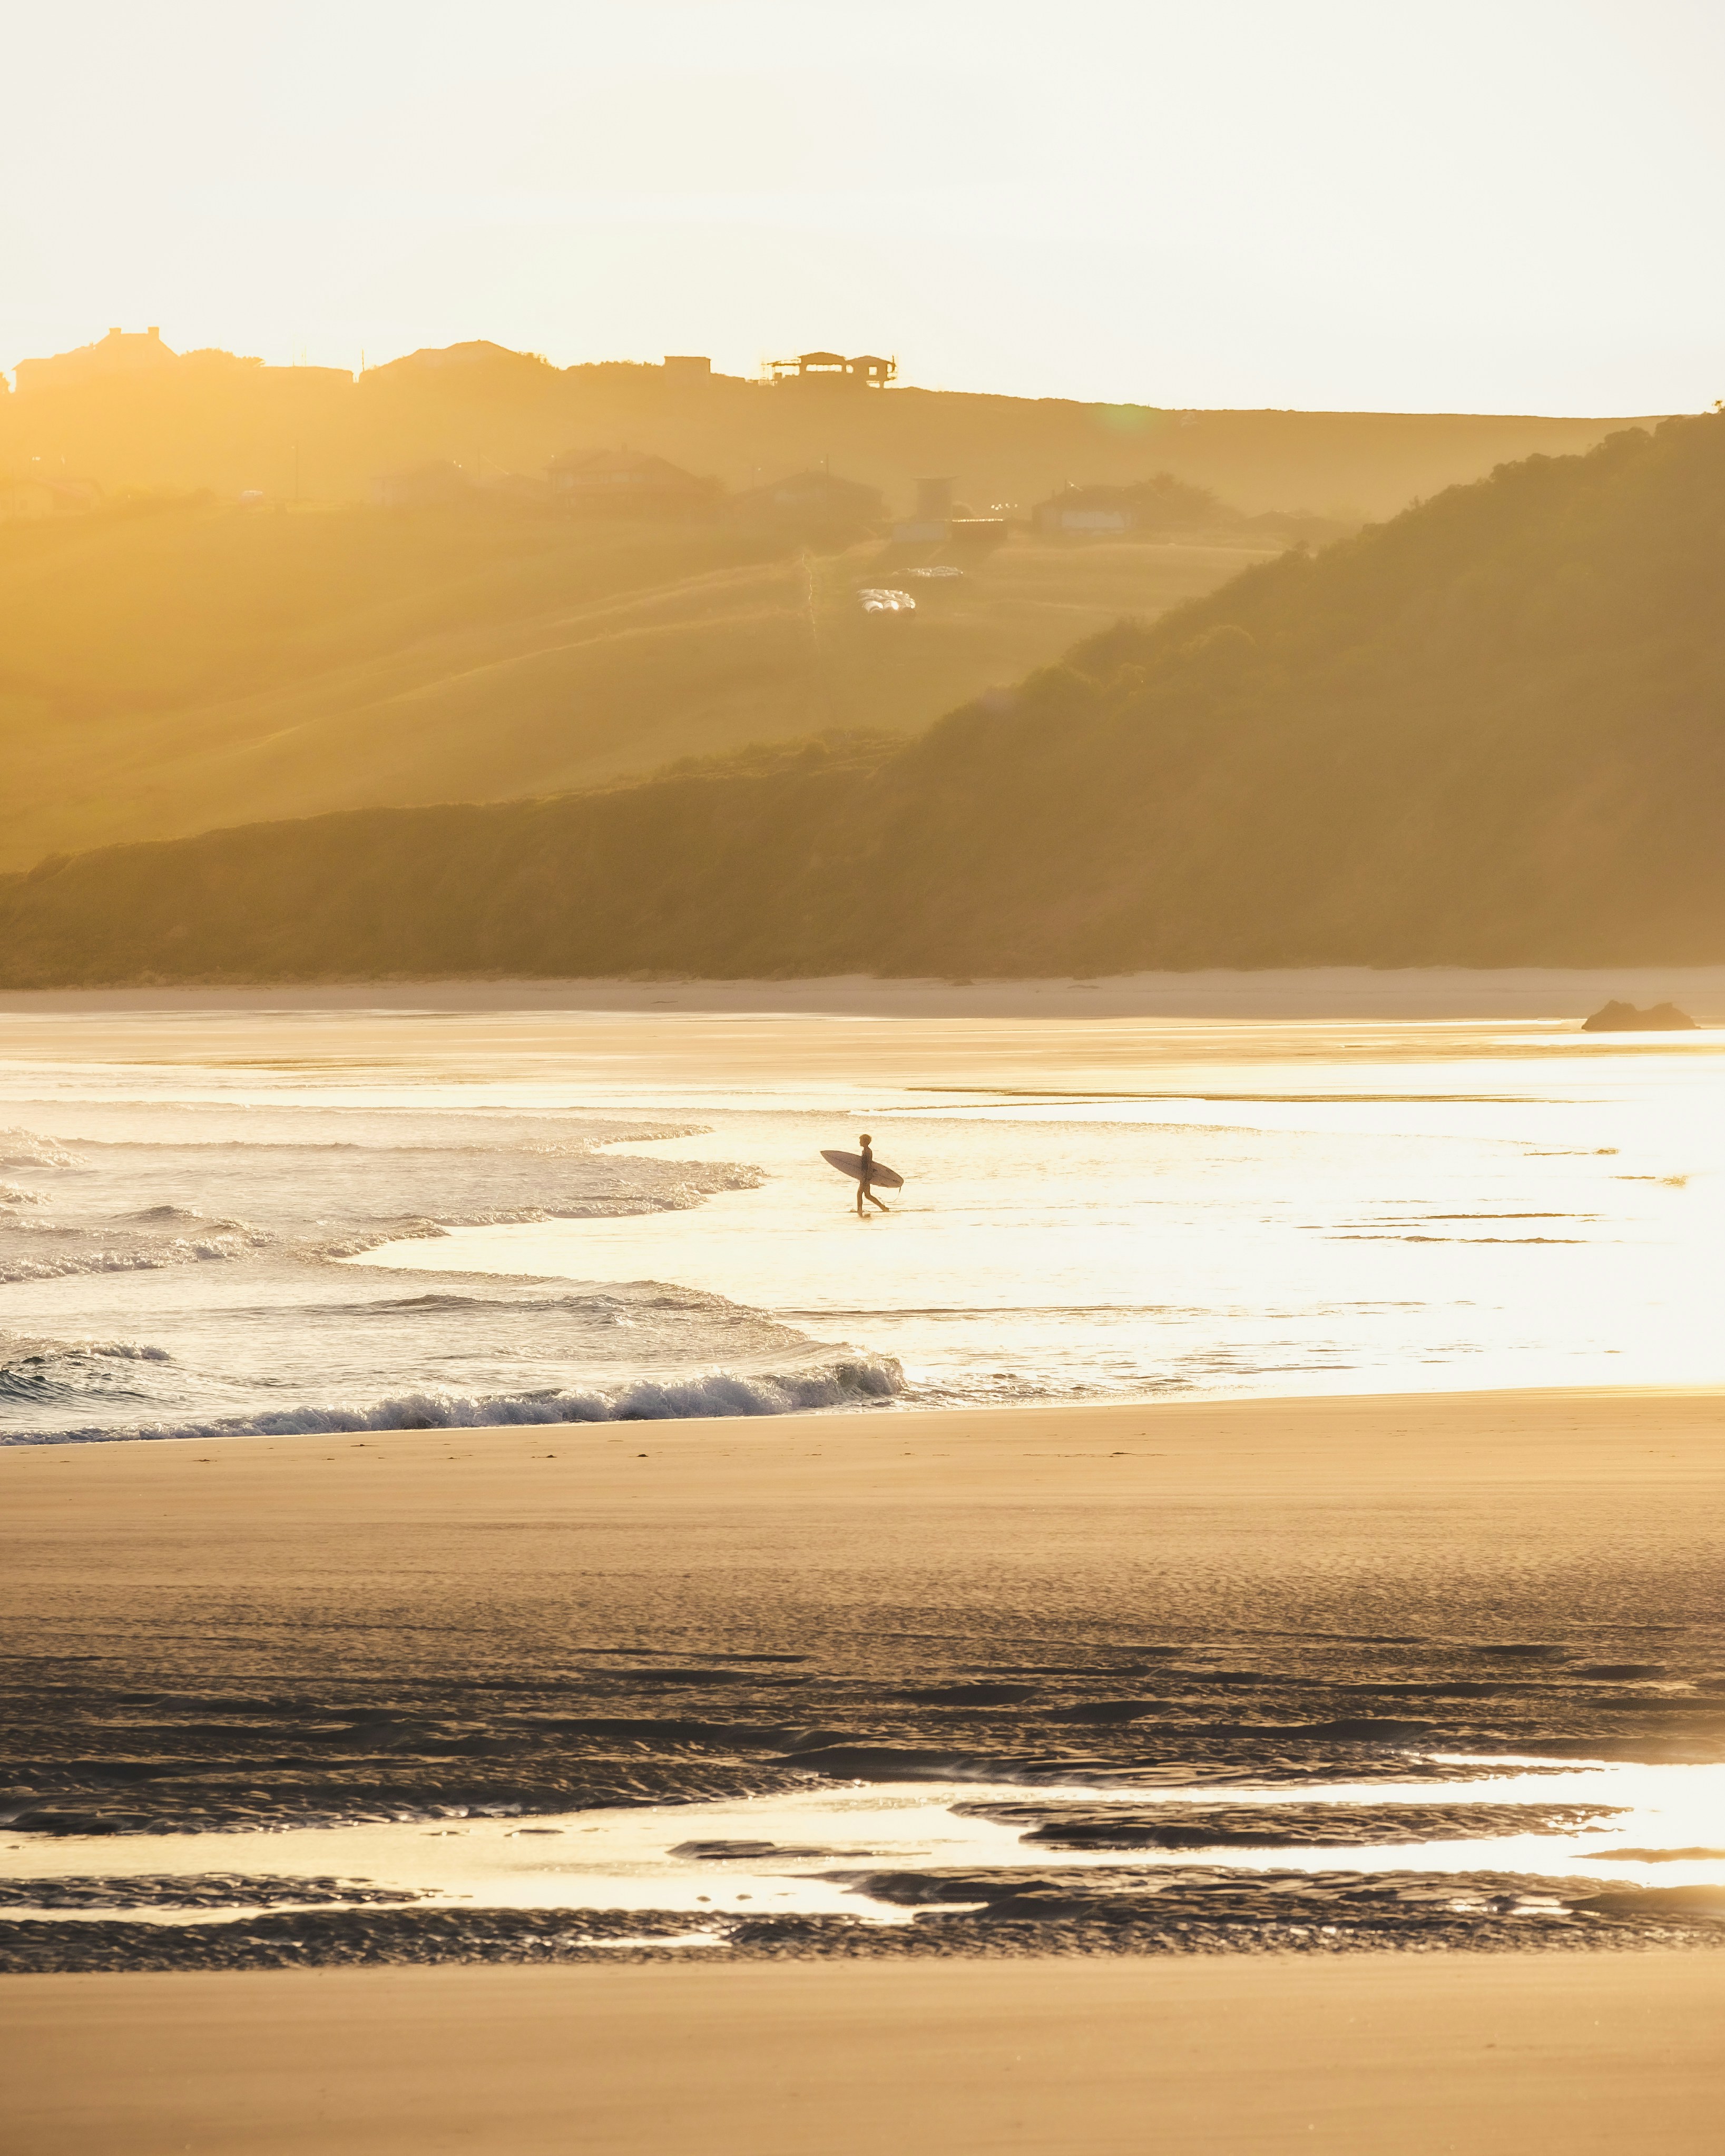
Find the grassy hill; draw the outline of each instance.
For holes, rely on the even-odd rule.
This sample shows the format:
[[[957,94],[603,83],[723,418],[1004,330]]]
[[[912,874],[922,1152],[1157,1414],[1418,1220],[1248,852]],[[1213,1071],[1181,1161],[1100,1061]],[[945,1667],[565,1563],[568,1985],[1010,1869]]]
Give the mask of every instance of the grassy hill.
[[[783,749],[645,784],[538,803],[325,819],[105,852],[0,885],[0,947],[8,982],[449,973],[1085,973],[1155,966],[1717,963],[1725,949],[1725,413],[1615,435],[1585,457],[1525,460],[1312,557],[1285,554],[1149,625],[1117,624],[1003,696],[967,704],[903,747]]]
[[[590,526],[551,512],[338,509],[277,513],[187,502],[146,502],[51,522],[0,524],[0,868],[27,867],[50,852],[339,808],[516,798],[566,790],[747,744],[831,731],[913,732],[993,681],[1009,680],[1123,613],[1153,615],[1219,583],[1266,550],[1250,529],[1173,544],[1014,542],[947,585],[908,580],[876,544],[824,557],[723,526]],[[922,593],[914,618],[867,617],[857,587],[894,579]]]
[[[1103,404],[901,388],[875,391],[811,381],[774,385],[728,377],[686,382],[652,366],[603,364],[559,369],[531,356],[480,343],[414,355],[351,379],[331,370],[260,367],[211,352],[141,374],[0,396],[0,475],[31,469],[92,479],[105,489],[208,489],[230,500],[248,489],[286,501],[363,500],[373,476],[434,459],[451,459],[475,475],[541,472],[561,452],[632,446],[742,490],[818,465],[884,490],[895,513],[906,512],[919,475],[949,472],[972,506],[1029,506],[1065,484],[1139,482],[1162,470],[1212,489],[1246,512],[1304,509],[1352,521],[1394,515],[1411,501],[1530,454],[1582,451],[1625,420],[1497,415],[1178,411],[1142,402]]]

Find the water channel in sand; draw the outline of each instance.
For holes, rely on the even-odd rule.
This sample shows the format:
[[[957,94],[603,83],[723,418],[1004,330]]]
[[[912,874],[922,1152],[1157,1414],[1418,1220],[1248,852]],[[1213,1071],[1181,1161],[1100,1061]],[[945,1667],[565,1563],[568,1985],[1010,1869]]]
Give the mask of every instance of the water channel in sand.
[[[1245,1873],[1455,1875],[1460,1908],[1469,1906],[1465,1876],[1486,1873],[1538,1880],[1593,1880],[1612,1887],[1725,1887],[1725,1766],[1491,1761],[1467,1777],[1465,1761],[1435,1761],[1456,1779],[1279,1788],[945,1783],[849,1785],[726,1802],[629,1807],[526,1818],[457,1813],[325,1829],[59,1838],[0,1844],[0,1895],[14,1881],[50,1890],[61,1882],[149,1882],[149,1899],[88,1900],[75,1909],[13,1901],[6,1913],[70,1921],[207,1922],[259,1913],[244,1895],[247,1876],[268,1877],[275,1912],[321,1904],[293,1901],[291,1881],[357,1883],[415,1908],[683,1912],[693,1916],[845,1914],[878,1923],[906,1922],[921,1909],[974,1907],[961,1895],[907,1906],[870,1895],[873,1876],[983,1869],[992,1873],[1106,1871],[1140,1893],[1156,1886],[1158,1874],[1208,1866]],[[1186,1804],[1196,1797],[1262,1810],[1262,1846],[1085,1849],[1025,1842],[1023,1825],[988,1813],[1034,1799],[1039,1814],[1057,1823],[1064,1806],[1093,1820],[1101,1807]],[[1451,1839],[1291,1844],[1278,1835],[1280,1814],[1287,1805],[1332,1807],[1342,1833],[1351,1806],[1599,1807],[1608,1815],[1575,1829]],[[218,1911],[177,1901],[175,1892],[227,1874],[235,1891]]]

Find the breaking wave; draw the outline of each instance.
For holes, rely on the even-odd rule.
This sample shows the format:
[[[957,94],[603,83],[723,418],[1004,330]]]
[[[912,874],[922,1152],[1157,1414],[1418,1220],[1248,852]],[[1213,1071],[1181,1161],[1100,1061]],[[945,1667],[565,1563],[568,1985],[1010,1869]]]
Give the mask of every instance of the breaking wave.
[[[142,1136],[53,1137],[25,1130],[0,1131],[0,1442],[33,1444],[755,1416],[893,1402],[906,1388],[899,1363],[842,1337],[819,1338],[721,1296],[644,1280],[576,1286],[444,1271],[430,1294],[402,1294],[408,1281],[365,1263],[382,1246],[445,1237],[457,1229],[685,1213],[719,1193],[754,1189],[768,1178],[751,1163],[608,1155],[605,1147],[696,1134],[680,1127],[444,1111],[333,1115],[296,1105],[288,1111],[207,1110],[167,1142],[146,1122]]]
[[[396,1396],[368,1406],[306,1404],[197,1421],[78,1430],[0,1438],[0,1445],[337,1434],[353,1432],[670,1420],[777,1414],[886,1404],[906,1390],[905,1373],[896,1358],[857,1355],[798,1370],[752,1373],[719,1370],[680,1379],[637,1378],[612,1389],[545,1390],[526,1394],[471,1396],[429,1391]]]
[[[76,1165],[74,1155],[56,1141],[17,1126],[0,1130],[0,1169],[69,1168]]]
[[[130,1375],[133,1366],[168,1363],[172,1358],[167,1350],[156,1346],[121,1342],[65,1342],[25,1338],[0,1342],[0,1399],[43,1407],[98,1394],[111,1399],[141,1397]]]
[[[44,1281],[82,1276],[155,1270],[178,1265],[234,1260],[249,1255],[268,1240],[257,1235],[218,1235],[195,1240],[177,1237],[146,1248],[101,1248],[44,1259],[15,1257],[0,1260],[0,1284]]]

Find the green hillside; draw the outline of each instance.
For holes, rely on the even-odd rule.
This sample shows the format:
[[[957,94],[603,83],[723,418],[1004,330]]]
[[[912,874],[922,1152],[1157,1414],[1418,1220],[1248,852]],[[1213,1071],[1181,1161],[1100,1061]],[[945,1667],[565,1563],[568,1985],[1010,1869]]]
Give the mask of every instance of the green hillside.
[[[282,514],[185,501],[138,504],[80,517],[0,525],[0,868],[27,867],[49,852],[333,809],[552,793],[759,742],[839,730],[911,734],[993,681],[1009,680],[1122,613],[1153,615],[1223,581],[1266,547],[1251,530],[1172,544],[1015,541],[946,583],[906,578],[875,543],[827,557],[721,526],[594,525],[549,511],[323,510]],[[914,618],[865,616],[856,588],[885,580],[922,593]]]
[[[542,803],[327,819],[100,854],[0,886],[0,927],[8,981],[629,972],[1027,975],[1210,965],[1716,963],[1725,951],[1725,413],[1617,434],[1585,457],[1526,460],[1312,557],[1284,555],[1152,624],[1111,627],[1007,695],[972,701],[899,749],[784,751],[651,783]]]

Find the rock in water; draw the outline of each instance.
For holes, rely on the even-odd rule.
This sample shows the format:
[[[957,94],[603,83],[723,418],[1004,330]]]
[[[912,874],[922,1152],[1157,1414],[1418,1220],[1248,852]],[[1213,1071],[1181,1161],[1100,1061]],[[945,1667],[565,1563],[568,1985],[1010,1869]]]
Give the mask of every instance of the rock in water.
[[[1584,1021],[1583,1030],[1594,1031],[1695,1029],[1697,1022],[1668,1001],[1641,1010],[1625,1002],[1610,1001]]]

